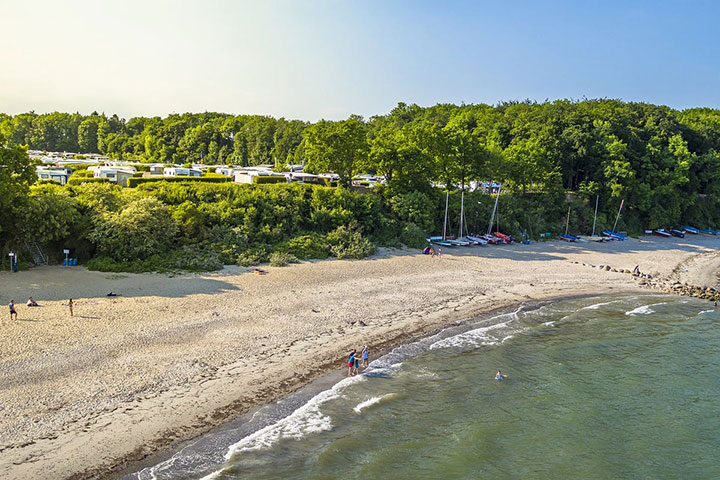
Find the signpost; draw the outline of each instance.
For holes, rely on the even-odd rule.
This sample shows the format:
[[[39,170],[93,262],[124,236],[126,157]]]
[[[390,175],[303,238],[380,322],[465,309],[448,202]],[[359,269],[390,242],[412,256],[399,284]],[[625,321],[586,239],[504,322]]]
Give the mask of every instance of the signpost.
[[[10,262],[10,270],[11,274],[13,272],[17,273],[17,256],[18,255],[13,252],[9,252]]]
[[[65,255],[65,260],[64,264],[67,266],[70,266],[68,256],[70,252],[70,250],[68,249],[64,249],[63,252]]]

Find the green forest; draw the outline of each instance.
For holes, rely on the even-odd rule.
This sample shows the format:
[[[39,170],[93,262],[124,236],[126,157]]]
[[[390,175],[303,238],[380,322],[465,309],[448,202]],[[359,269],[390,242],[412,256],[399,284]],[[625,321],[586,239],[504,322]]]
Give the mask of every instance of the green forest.
[[[461,191],[465,191],[465,214],[470,231],[485,232],[495,198],[471,187],[480,182],[500,182],[503,186],[499,207],[500,229],[509,235],[527,231],[531,238],[563,231],[569,207],[571,232],[590,233],[596,197],[599,201],[598,225],[611,227],[621,201],[626,202],[617,228],[636,235],[644,229],[690,224],[703,228],[720,225],[720,111],[707,108],[680,110],[649,104],[600,99],[579,101],[507,102],[492,106],[439,104],[428,108],[400,103],[387,115],[315,123],[271,117],[207,113],[121,119],[116,115],[67,113],[0,115],[0,247],[19,251],[36,242],[56,260],[66,247],[91,268],[107,270],[208,270],[235,263],[248,265],[271,261],[278,265],[304,258],[363,257],[379,246],[422,246],[426,235],[441,232],[446,191],[450,191],[450,224],[457,229]],[[36,182],[35,167],[27,157],[26,149],[104,154],[111,158],[143,162],[248,165],[275,164],[279,170],[290,164],[305,164],[305,172],[335,172],[341,179],[338,187],[291,184],[258,185],[152,182],[128,189],[96,182],[64,186]],[[351,185],[352,178],[364,172],[383,176],[387,182],[379,188],[359,189]]]

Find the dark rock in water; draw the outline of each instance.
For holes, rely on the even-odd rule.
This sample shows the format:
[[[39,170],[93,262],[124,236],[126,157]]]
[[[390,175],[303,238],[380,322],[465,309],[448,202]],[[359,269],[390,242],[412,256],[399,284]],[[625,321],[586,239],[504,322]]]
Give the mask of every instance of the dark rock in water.
[[[612,270],[610,269],[612,268],[608,265],[609,266],[605,266],[605,270],[608,271]]]

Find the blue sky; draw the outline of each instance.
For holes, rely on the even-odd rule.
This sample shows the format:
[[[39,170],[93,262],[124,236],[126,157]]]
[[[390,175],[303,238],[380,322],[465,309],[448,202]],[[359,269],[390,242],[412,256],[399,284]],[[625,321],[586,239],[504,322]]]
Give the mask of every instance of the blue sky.
[[[664,104],[677,108],[697,106],[720,107],[720,64],[718,60],[720,3],[695,1],[557,1],[289,0],[239,1],[230,0],[178,1],[0,0],[0,111],[14,114],[26,111],[102,111],[127,117],[189,111],[221,111],[231,113],[266,114],[314,121],[320,118],[339,119],[355,113],[367,116],[386,113],[399,101],[429,105],[441,102],[496,103],[503,100],[607,97]]]

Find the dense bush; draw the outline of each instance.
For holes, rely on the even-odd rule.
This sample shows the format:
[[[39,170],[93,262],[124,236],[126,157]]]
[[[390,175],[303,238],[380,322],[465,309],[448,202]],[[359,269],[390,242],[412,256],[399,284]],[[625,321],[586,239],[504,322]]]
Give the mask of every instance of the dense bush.
[[[412,223],[421,230],[425,232],[430,232],[434,227],[437,214],[437,203],[430,196],[420,192],[408,192],[410,193],[401,194],[391,198],[390,202],[393,213],[403,222]]]
[[[286,177],[282,176],[259,175],[252,177],[252,184],[270,184],[287,183]]]
[[[171,249],[177,232],[177,226],[165,205],[157,199],[150,197],[146,197],[131,201],[118,212],[105,212],[97,220],[94,227],[89,236],[90,240],[96,244],[100,254],[118,261],[129,261],[146,258],[154,254],[165,252]]]
[[[180,176],[175,177],[133,177],[128,179],[127,184],[128,188],[134,188],[141,184],[146,183],[162,182],[167,183],[192,182],[217,183],[223,183],[230,182],[232,179],[223,176],[215,177],[208,177]]]
[[[67,185],[78,185],[94,183],[110,183],[110,180],[107,178],[82,177],[77,177],[74,175],[68,179]]]
[[[327,235],[332,254],[339,259],[348,258],[353,258],[358,259],[363,258],[375,252],[376,248],[370,241],[362,236],[361,232],[356,229],[353,224],[349,227],[343,226],[338,227]]]
[[[80,170],[74,170],[72,173],[71,178],[77,179],[80,178],[93,178],[94,176],[94,171],[91,171],[87,169],[82,169]]]
[[[399,240],[408,247],[413,248],[422,248],[427,245],[427,237],[423,230],[414,223],[409,223],[404,226]]]
[[[46,244],[64,239],[71,233],[73,226],[80,216],[77,207],[77,199],[68,195],[66,190],[54,183],[34,187],[25,209],[20,212],[20,228],[25,239],[34,241],[40,244]]]
[[[274,252],[269,256],[270,265],[274,267],[282,267],[287,265],[290,263],[298,263],[298,258],[291,254],[283,252]]]
[[[253,248],[251,248],[239,254],[237,258],[237,263],[243,266],[252,266],[260,264],[266,262],[268,259],[268,254],[267,247],[263,246],[256,246]]]
[[[174,265],[178,270],[187,271],[204,271],[219,270],[223,268],[223,263],[220,255],[216,252],[206,250],[197,246],[191,246],[187,245],[182,247],[179,251],[175,252],[174,257]]]
[[[301,235],[292,238],[280,244],[276,248],[277,251],[288,253],[300,259],[322,259],[327,258],[331,255],[330,246],[325,236],[317,233],[312,233]]]
[[[91,259],[87,264],[89,270],[108,272],[129,272],[134,273],[157,272],[180,272],[184,271],[197,272],[218,270],[223,268],[223,263],[215,252],[204,252],[200,250],[186,247],[179,251],[162,254],[155,254],[143,259],[119,261],[106,256],[102,256]]]
[[[89,167],[93,166],[97,166],[100,164],[87,164],[82,163],[78,164],[68,164],[64,165],[65,168],[69,168],[74,172],[76,172],[84,170],[88,170]]]

